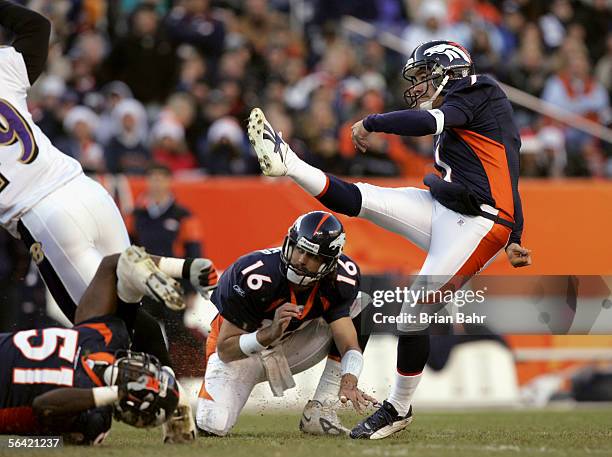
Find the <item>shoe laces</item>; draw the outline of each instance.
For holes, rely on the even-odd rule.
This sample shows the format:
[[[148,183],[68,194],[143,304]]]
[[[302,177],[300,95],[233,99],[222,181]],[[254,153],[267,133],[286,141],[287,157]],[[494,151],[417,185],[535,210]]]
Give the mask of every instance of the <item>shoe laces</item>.
[[[367,418],[365,422],[370,426],[372,430],[377,430],[383,426],[390,425],[394,422],[394,418],[392,414],[382,406],[371,415],[371,416]]]

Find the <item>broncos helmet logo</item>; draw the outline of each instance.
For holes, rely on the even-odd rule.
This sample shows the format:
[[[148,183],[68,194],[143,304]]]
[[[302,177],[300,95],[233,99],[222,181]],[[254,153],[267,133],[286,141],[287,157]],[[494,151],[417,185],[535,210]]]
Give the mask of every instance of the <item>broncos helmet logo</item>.
[[[448,44],[439,44],[428,49],[424,51],[424,55],[430,56],[436,54],[443,54],[448,57],[450,63],[454,60],[462,58],[467,62],[471,62],[470,56],[460,47]]]

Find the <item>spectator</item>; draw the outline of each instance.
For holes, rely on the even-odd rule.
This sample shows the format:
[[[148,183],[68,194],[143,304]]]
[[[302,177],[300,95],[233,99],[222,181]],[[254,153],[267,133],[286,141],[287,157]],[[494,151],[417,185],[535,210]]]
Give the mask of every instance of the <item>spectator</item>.
[[[197,167],[196,160],[185,144],[185,133],[183,128],[180,124],[172,122],[168,120],[161,120],[152,128],[152,155],[154,160],[167,167],[173,173],[180,171],[190,170]]]
[[[514,86],[533,95],[540,96],[548,77],[550,70],[541,42],[538,28],[533,24],[528,24],[525,28],[523,33],[524,35],[517,53],[513,55],[507,66],[507,81]]]
[[[543,99],[573,113],[601,123],[609,122],[609,112],[610,106],[607,92],[601,84],[591,75],[589,61],[586,54],[580,52],[569,56],[564,56],[562,66],[558,73],[550,77],[547,81],[542,95]]]
[[[607,46],[605,55],[601,57],[597,63],[595,70],[595,75],[597,79],[607,90],[609,95],[612,96],[612,32],[609,32],[607,36]]]
[[[68,136],[58,142],[58,148],[67,154],[78,160],[86,173],[102,173],[106,171],[105,161],[103,148],[94,140],[94,134],[99,118],[92,110],[84,106],[77,106],[69,110],[64,120],[64,128]]]
[[[550,5],[550,12],[540,18],[539,23],[542,33],[544,42],[547,48],[553,50],[558,48],[563,42],[565,38],[568,26],[574,14],[572,6],[569,0],[554,0]]]
[[[184,0],[176,5],[170,12],[165,21],[165,30],[175,46],[186,44],[193,46],[204,58],[212,76],[216,75],[216,69],[218,60],[221,56],[224,49],[225,29],[223,22],[212,14],[209,0]]]
[[[469,28],[466,24],[460,22],[453,26],[448,24],[448,11],[445,3],[439,0],[429,0],[421,3],[416,17],[413,23],[407,26],[403,33],[403,38],[406,44],[405,52],[408,56],[417,45],[428,41],[437,40],[453,40],[462,43],[468,50],[471,46],[471,34]]]
[[[111,138],[116,133],[116,122],[113,116],[113,111],[119,102],[124,100],[133,98],[133,94],[130,88],[122,81],[113,81],[103,86],[100,91],[103,97],[102,106],[98,127],[96,130],[96,139],[103,145],[107,145]]]
[[[63,135],[63,128],[60,109],[61,105],[61,99],[67,89],[64,80],[54,75],[50,75],[40,82],[40,90],[41,100],[37,110],[32,111],[34,119],[36,123],[50,140],[53,144]]]
[[[127,35],[121,38],[113,45],[112,50],[104,63],[104,75],[106,80],[120,80],[125,82],[130,88],[137,99],[146,104],[153,102],[160,104],[164,102],[176,84],[177,74],[177,59],[175,51],[170,43],[164,36],[159,26],[160,19],[153,4],[143,3],[134,10]]]
[[[259,170],[257,159],[251,151],[242,128],[236,119],[229,117],[223,117],[212,124],[208,131],[206,143],[200,156],[200,163],[211,175],[231,175],[257,174]]]
[[[139,174],[144,174],[149,164],[150,158],[150,152],[146,144],[148,133],[146,113],[141,103],[133,99],[128,99],[120,101],[113,111],[114,133],[105,150],[107,168],[110,173]]]
[[[68,79],[68,84],[72,90],[78,94],[81,101],[87,94],[91,92],[97,87],[99,82],[97,76],[108,49],[106,40],[101,33],[94,31],[89,31],[79,35],[70,51],[68,55],[71,60],[71,70]]]

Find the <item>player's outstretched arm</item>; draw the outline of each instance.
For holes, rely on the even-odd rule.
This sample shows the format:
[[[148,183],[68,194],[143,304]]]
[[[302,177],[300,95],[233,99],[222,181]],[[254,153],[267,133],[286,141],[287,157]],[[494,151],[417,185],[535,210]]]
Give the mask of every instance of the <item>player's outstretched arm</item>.
[[[46,64],[48,53],[51,24],[45,17],[33,11],[5,0],[0,0],[0,25],[6,28],[15,34],[12,45],[18,52],[22,54],[26,67],[30,84],[33,84],[40,75],[44,69]]]
[[[456,127],[464,125],[467,121],[467,117],[461,109],[451,106],[444,106],[440,109],[423,110],[415,109],[409,109],[379,114],[372,114],[357,122],[352,127],[352,140],[356,149],[363,153],[367,148],[367,138],[370,133],[375,132],[394,134],[404,136],[422,136],[442,133],[444,127]]]
[[[136,402],[143,403],[143,408],[151,404],[153,396],[157,395],[158,387],[156,383],[152,383],[149,375],[142,375],[138,380],[129,382],[121,385],[105,386],[90,388],[61,388],[49,391],[35,398],[32,405],[34,413],[43,423],[54,418],[72,416],[87,410],[114,404],[118,401],[126,398]]]
[[[94,389],[80,388],[61,388],[50,391],[35,398],[32,405],[34,413],[43,423],[59,416],[71,416],[95,407],[100,405],[96,405],[93,392]],[[114,402],[118,398],[116,392]],[[104,387],[101,389],[113,389]]]

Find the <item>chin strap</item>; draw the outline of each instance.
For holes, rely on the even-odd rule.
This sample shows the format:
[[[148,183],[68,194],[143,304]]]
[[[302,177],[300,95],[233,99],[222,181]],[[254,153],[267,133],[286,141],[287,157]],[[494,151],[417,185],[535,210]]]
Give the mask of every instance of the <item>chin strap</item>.
[[[296,272],[289,267],[287,270],[287,279],[291,282],[297,285],[308,285],[318,280],[315,278],[297,274]]]
[[[433,109],[433,103],[437,98],[445,86],[448,81],[450,76],[446,75],[443,80],[442,82],[434,94],[429,100],[424,102],[419,105],[420,110],[429,110]]]

